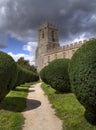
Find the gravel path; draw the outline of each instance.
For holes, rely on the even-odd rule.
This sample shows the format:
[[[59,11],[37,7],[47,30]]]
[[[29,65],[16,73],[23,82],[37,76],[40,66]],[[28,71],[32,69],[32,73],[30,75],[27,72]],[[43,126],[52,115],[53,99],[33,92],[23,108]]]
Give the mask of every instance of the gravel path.
[[[27,106],[23,113],[23,114],[25,118],[25,123],[23,129],[24,130],[62,130],[62,121],[55,115],[55,111],[54,110],[51,106],[51,104],[50,104],[46,95],[44,95],[44,93],[40,86],[41,86],[41,83],[37,83],[39,84],[33,85],[29,88],[29,93],[27,99]]]

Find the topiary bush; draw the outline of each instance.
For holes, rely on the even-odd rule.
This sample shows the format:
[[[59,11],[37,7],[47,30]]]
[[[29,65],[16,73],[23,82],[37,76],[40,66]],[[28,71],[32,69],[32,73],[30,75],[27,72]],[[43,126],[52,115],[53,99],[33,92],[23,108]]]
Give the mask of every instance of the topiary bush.
[[[70,78],[71,83],[72,91],[76,96],[77,98],[80,102],[85,107],[87,111],[91,112],[96,115],[96,39],[92,40],[91,40],[87,42],[83,45],[81,46],[83,47],[79,48],[73,56],[71,60],[69,68]]]
[[[24,74],[23,68],[17,65],[17,77],[16,82],[14,86],[15,89],[17,85],[18,87],[19,85],[24,83],[24,77],[25,79]]]
[[[21,84],[28,82],[35,82],[39,80],[39,76],[36,74],[30,71],[25,69],[22,67],[18,65],[17,66],[17,73],[18,71],[16,82],[14,86],[14,90],[15,89],[17,85],[18,86]]]
[[[51,87],[58,91],[63,93],[64,92],[70,92],[70,84],[68,70],[68,65],[70,60],[68,59],[57,59],[53,61],[47,66],[46,71],[46,78],[49,85],[51,85]]]
[[[35,82],[39,80],[39,78],[38,74],[35,73],[31,71],[27,70],[25,70],[26,74],[25,73],[26,77],[25,75],[25,81],[28,82]]]
[[[41,80],[47,84],[48,84],[48,82],[46,78],[46,67],[48,66],[45,66],[40,72],[40,76]]]
[[[17,66],[15,62],[12,58],[12,57],[5,53],[0,51],[0,101],[5,97],[8,92],[12,89],[15,83],[17,75]]]

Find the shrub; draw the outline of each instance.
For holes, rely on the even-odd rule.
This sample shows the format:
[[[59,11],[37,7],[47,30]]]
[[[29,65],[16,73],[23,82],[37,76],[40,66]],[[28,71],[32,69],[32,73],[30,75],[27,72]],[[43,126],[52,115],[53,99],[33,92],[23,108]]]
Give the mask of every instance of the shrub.
[[[40,76],[41,80],[47,84],[48,84],[46,77],[46,67],[48,66],[45,66],[40,72]]]
[[[16,80],[16,84],[14,86],[15,89],[17,85],[18,86],[21,84],[28,82],[34,82],[39,80],[39,76],[31,71],[29,71],[25,69],[22,67],[21,68],[18,64],[17,69],[18,75]]]
[[[69,92],[70,90],[70,84],[68,70],[69,59],[57,59],[53,61],[47,66],[46,71],[46,78],[49,85],[51,85],[51,87],[52,87],[56,90],[60,92]]]
[[[39,80],[39,78],[38,74],[35,73],[31,71],[27,70],[25,70],[26,72],[26,79],[25,77],[26,82],[35,82]]]
[[[70,75],[70,79],[72,88],[72,92],[75,93],[75,94],[77,98],[80,102],[86,109],[86,110],[95,114],[96,114],[96,40],[91,40],[86,43],[87,44],[82,45],[82,47],[77,50],[75,54],[74,54],[70,63],[69,69]]]
[[[19,85],[24,83],[24,73],[23,68],[22,68],[19,66],[17,66],[17,74],[16,85],[15,83],[14,88],[17,86],[19,86]]]
[[[13,87],[14,86],[17,75],[17,66],[15,62],[12,58],[12,57],[5,53],[0,51],[0,102]]]

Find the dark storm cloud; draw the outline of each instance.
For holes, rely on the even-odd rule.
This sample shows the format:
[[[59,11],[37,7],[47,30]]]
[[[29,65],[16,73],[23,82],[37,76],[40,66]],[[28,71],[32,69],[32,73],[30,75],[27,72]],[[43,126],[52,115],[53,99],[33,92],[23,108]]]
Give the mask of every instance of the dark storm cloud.
[[[37,32],[39,24],[41,24],[48,20],[53,23],[58,23],[59,27],[60,37],[59,39],[64,41],[68,40],[68,41],[72,40],[81,36],[86,37],[86,38],[96,36],[96,0],[88,1],[90,0],[82,0],[84,1],[78,0],[13,0],[1,0],[0,5],[0,30],[8,33],[12,36],[17,38],[21,40],[27,41],[36,41],[37,37]]]
[[[4,48],[7,47],[6,43],[7,41],[6,34],[2,33],[0,33],[0,48]]]

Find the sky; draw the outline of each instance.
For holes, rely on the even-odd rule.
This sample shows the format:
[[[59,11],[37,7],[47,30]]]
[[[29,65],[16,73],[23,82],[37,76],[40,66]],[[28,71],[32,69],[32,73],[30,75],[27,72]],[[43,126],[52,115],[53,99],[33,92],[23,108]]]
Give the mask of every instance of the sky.
[[[37,46],[38,38],[38,27],[43,24],[47,21],[48,21],[53,24],[58,24],[59,30],[59,41],[61,45],[63,45],[78,40],[87,39],[91,38],[96,37],[96,0],[0,0],[0,51],[6,52],[14,58],[14,60],[19,60],[17,59],[23,56],[25,59],[29,60],[31,65],[35,63],[35,51]]]

